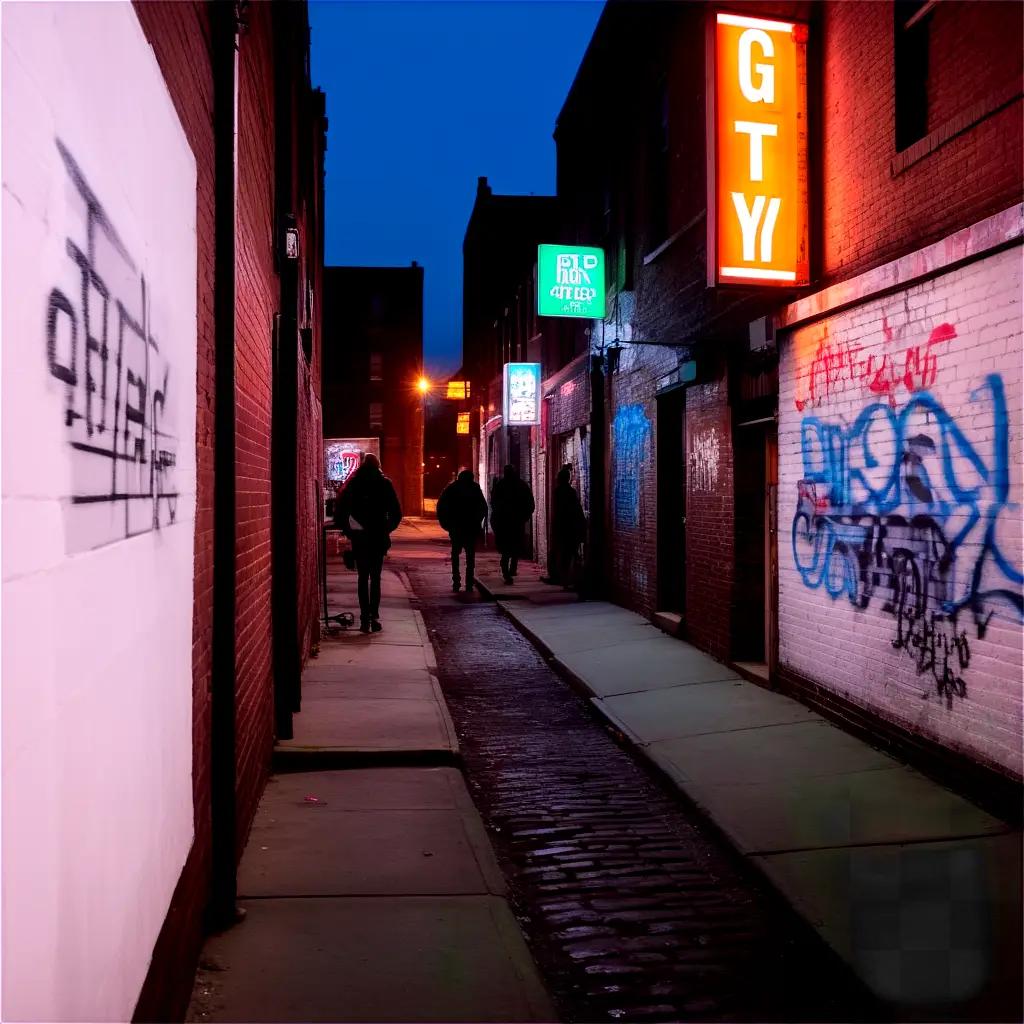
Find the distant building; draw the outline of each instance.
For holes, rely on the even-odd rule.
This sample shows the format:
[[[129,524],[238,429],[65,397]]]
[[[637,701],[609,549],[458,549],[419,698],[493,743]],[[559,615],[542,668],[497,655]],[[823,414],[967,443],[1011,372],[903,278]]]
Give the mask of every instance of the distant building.
[[[405,515],[418,515],[422,513],[423,471],[424,397],[417,386],[423,371],[423,268],[414,262],[410,267],[326,267],[324,273],[323,320],[323,438],[379,438],[382,467],[395,484]]]
[[[539,244],[560,240],[559,203],[555,196],[494,195],[485,177],[479,177],[475,203],[464,236],[463,333],[463,370],[472,387],[470,430],[471,449],[469,462],[486,493],[506,463],[513,462],[537,493],[543,491],[546,474],[541,427],[509,427],[502,420],[502,374],[505,363],[521,361],[542,362],[542,350],[558,343],[545,343],[544,335],[573,344],[574,334],[558,322],[539,320],[535,293],[537,248]],[[544,522],[541,510],[535,518],[534,537],[544,534],[535,524]]]

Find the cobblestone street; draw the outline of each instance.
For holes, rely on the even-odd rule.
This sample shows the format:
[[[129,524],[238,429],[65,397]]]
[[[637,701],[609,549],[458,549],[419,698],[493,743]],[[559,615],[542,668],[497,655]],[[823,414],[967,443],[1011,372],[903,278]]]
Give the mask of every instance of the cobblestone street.
[[[564,1019],[576,1021],[621,1020],[870,1020],[877,1014],[848,974],[815,937],[738,859],[701,819],[636,761],[593,716],[585,702],[557,675],[497,607],[474,594],[451,595],[446,546],[429,527],[422,544],[398,546],[391,557],[407,571],[436,649],[441,684],[457,729],[470,788],[483,815],[512,890],[515,908]]]

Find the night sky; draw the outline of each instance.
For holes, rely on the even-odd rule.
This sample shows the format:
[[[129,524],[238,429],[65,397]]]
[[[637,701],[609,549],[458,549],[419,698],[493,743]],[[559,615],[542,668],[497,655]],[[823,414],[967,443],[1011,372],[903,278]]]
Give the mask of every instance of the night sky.
[[[602,9],[601,2],[551,2],[547,0],[440,2],[421,0],[362,2],[311,1],[312,82],[326,91],[329,125],[326,170],[326,264],[407,266],[413,259],[425,267],[425,356],[428,372],[438,376],[454,371],[461,362],[461,246],[479,175],[486,175],[495,193],[552,194],[555,186],[554,124]]]

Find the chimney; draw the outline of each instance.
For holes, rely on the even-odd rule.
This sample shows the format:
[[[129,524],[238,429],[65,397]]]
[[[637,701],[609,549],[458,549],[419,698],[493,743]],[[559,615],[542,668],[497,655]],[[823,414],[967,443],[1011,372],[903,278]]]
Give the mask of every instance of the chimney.
[[[478,185],[477,192],[478,196],[483,195],[490,195],[492,191],[486,176],[478,176]]]

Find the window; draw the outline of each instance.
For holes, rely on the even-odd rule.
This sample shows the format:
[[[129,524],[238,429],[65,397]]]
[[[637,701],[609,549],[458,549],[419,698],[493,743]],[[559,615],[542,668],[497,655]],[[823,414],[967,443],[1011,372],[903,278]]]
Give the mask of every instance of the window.
[[[370,431],[378,431],[383,430],[383,403],[379,402],[369,402],[369,427]]]
[[[383,380],[382,371],[382,366],[383,362],[381,353],[377,352],[371,352],[369,357],[370,369],[370,382],[379,382]]]
[[[928,134],[929,111],[928,94],[930,17],[936,5],[936,0],[897,0],[894,4],[895,66],[895,149],[902,151]]]

